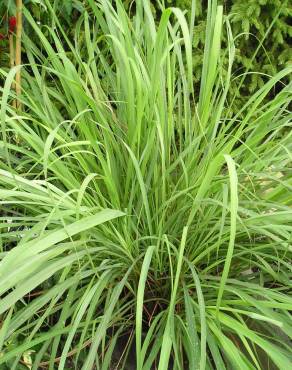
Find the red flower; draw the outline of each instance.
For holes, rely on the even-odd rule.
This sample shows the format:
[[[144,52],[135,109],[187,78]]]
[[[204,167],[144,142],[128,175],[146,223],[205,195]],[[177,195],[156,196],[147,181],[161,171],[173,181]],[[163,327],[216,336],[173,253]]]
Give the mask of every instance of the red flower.
[[[14,33],[16,26],[17,23],[16,18],[15,16],[11,16],[9,19],[9,31],[10,33]]]

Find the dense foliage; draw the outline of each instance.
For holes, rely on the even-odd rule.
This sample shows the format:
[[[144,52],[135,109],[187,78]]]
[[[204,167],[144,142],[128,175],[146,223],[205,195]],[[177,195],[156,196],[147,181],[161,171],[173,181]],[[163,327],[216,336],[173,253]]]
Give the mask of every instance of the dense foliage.
[[[69,32],[48,0],[45,4],[54,28],[41,26],[30,11],[24,10],[29,33],[23,36],[23,48],[27,63],[22,69],[22,111],[13,108],[14,93],[11,88],[16,70],[0,69],[1,77],[6,83],[1,87],[0,186],[0,228],[1,232],[0,267],[0,366],[4,369],[131,369],[201,369],[287,369],[291,367],[292,310],[291,283],[292,180],[291,175],[291,85],[288,78],[292,68],[287,66],[273,76],[264,78],[254,93],[240,94],[245,82],[245,74],[235,85],[233,80],[236,56],[236,40],[232,33],[232,17],[223,17],[223,8],[214,1],[210,2],[206,18],[200,25],[195,13],[195,1],[187,15],[177,8],[154,10],[149,0],[133,2],[131,9],[119,0],[88,0],[86,9]],[[204,42],[193,43],[198,26],[204,28]],[[205,45],[201,63],[196,62],[198,45]]]
[[[292,27],[291,23],[292,9],[288,0],[222,0],[225,14],[229,15],[233,33],[236,37],[235,44],[236,49],[234,69],[234,74],[238,75],[249,70],[253,73],[246,78],[241,93],[247,95],[263,85],[265,80],[264,75],[273,75],[292,62],[292,47],[289,41],[292,36]],[[194,50],[194,62],[195,80],[199,82],[202,63],[202,56],[204,45],[207,8],[208,0],[196,0],[196,24],[193,42]],[[73,34],[80,15],[87,9],[90,13],[87,0],[68,0],[64,1],[56,0],[50,0],[60,22],[66,26],[68,32]],[[29,9],[35,20],[45,25],[52,25],[52,19],[45,0],[25,0],[25,4]],[[6,25],[5,18],[6,13],[15,14],[14,0],[3,0],[0,6],[0,13],[2,17],[2,25],[0,29],[4,34]],[[165,5],[170,6],[177,6],[190,13],[192,0],[166,0]],[[122,0],[127,10],[133,10],[132,1]],[[152,10],[159,12],[160,7],[158,1],[151,2]],[[236,88],[231,88],[231,93],[235,92]],[[223,34],[223,38],[225,42],[227,35]]]
[[[239,0],[225,0],[220,2],[223,4],[225,14],[228,14],[235,39],[235,45],[236,51],[233,72],[234,80],[230,88],[230,95],[237,93],[237,105],[234,105],[234,109],[238,109],[243,102],[240,98],[244,95],[248,96],[262,86],[266,80],[267,75],[272,76],[286,66],[292,63],[292,49],[291,45],[292,29],[291,19],[292,15],[292,8],[289,0],[249,0],[245,1]],[[196,23],[193,43],[194,49],[194,65],[196,81],[200,81],[200,75],[204,45],[204,32],[206,25],[207,1],[201,0],[196,2]],[[188,11],[191,7],[191,0],[170,0],[166,2],[175,6],[179,6]],[[245,79],[241,89],[237,92],[237,86],[238,80],[236,77],[248,71],[252,72]],[[223,32],[223,47],[227,47],[227,34]],[[276,90],[282,87],[277,85]]]
[[[228,14],[235,39],[235,45],[236,51],[233,72],[235,78],[248,70],[253,73],[247,75],[237,97],[237,106],[233,105],[234,109],[239,108],[242,103],[241,96],[250,94],[262,86],[266,80],[266,75],[273,75],[292,62],[292,49],[290,41],[292,34],[292,27],[291,23],[292,9],[288,0],[249,0],[245,1],[239,0],[221,0],[225,14]],[[207,8],[208,0],[196,0],[196,23],[193,41],[194,53],[194,80],[199,84],[202,64],[202,58],[204,46]],[[61,24],[65,25],[72,37],[80,16],[87,9],[91,15],[88,0],[69,0],[63,1],[55,0],[50,1]],[[27,0],[23,2],[28,8],[36,21],[43,25],[49,25],[54,27],[54,23],[45,0]],[[0,12],[2,19],[0,26],[0,33],[5,34],[7,26],[7,14],[15,14],[15,5],[14,0],[5,0],[0,3]],[[190,13],[192,0],[165,0],[166,6],[177,6]],[[160,14],[160,8],[158,0],[151,3],[152,10]],[[230,86],[230,96],[237,92],[237,78]],[[122,0],[128,12],[133,9],[133,2],[128,0]],[[227,47],[227,34],[223,32],[223,47]],[[5,65],[5,54],[1,53],[0,60]],[[49,31],[43,30],[45,35],[49,38]],[[27,31],[31,28],[26,22]],[[2,49],[6,44],[2,42]],[[276,89],[282,88],[279,84]]]

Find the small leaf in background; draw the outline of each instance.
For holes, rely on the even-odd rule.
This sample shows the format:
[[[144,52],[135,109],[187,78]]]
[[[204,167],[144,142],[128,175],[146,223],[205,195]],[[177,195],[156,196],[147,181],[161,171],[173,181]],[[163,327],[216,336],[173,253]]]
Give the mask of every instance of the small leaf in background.
[[[65,13],[68,18],[71,16],[73,8],[72,0],[68,0],[63,2],[63,6]]]
[[[30,350],[25,352],[24,351],[22,358],[23,356],[23,361],[25,365],[29,369],[31,369],[33,364],[32,358],[31,355],[36,351]]]
[[[85,11],[85,10],[84,6],[82,2],[78,0],[74,0],[73,3],[73,8],[77,10],[81,13]]]

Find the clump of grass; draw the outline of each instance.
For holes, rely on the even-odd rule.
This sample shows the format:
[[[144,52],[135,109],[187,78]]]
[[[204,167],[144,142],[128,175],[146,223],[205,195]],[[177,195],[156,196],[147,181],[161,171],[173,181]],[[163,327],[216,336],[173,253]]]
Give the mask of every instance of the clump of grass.
[[[229,87],[235,50],[230,25],[215,0],[209,6],[200,93],[193,91],[193,47],[194,6],[188,17],[177,8],[163,9],[158,25],[152,14],[149,1],[136,2],[135,15],[128,18],[121,1],[89,0],[88,12],[79,19],[74,40],[70,40],[56,18],[56,29],[50,29],[50,43],[28,12],[23,13],[42,43],[42,51],[25,34],[23,41],[28,61],[22,72],[22,114],[16,113],[9,103],[14,97],[10,89],[17,69],[0,73],[7,78],[1,97],[1,121],[2,125],[0,181],[2,249],[0,267],[1,363],[15,370],[31,359],[33,369],[47,368],[110,369],[118,339],[126,335],[125,348],[118,361],[118,368],[126,368],[133,349],[136,369],[167,369],[171,362],[174,369],[262,369],[274,365],[280,369],[289,369],[290,360],[291,316],[292,300],[289,294],[291,271],[291,153],[290,113],[288,109],[291,86],[284,86],[273,101],[263,103],[265,96],[292,70],[288,67],[274,77],[268,77],[263,87],[250,97],[234,117],[230,115]],[[229,67],[223,68],[221,61],[220,36],[222,27],[227,27],[229,38]]]

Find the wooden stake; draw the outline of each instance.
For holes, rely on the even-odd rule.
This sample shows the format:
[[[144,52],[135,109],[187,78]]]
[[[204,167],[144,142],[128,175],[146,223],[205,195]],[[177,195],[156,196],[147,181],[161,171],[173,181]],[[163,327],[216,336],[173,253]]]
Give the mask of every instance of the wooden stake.
[[[20,67],[21,63],[21,48],[22,26],[22,7],[23,5],[22,0],[16,0],[16,38],[15,59],[15,65]],[[21,109],[20,94],[21,96],[21,73],[20,69],[19,69],[16,74],[16,84],[17,108]]]
[[[13,68],[15,65],[15,58],[14,41],[14,37],[12,33],[9,33],[9,46],[10,64],[10,68]],[[15,90],[15,83],[13,83],[12,86],[12,90]],[[13,103],[13,107],[16,107],[16,100],[14,100]]]

